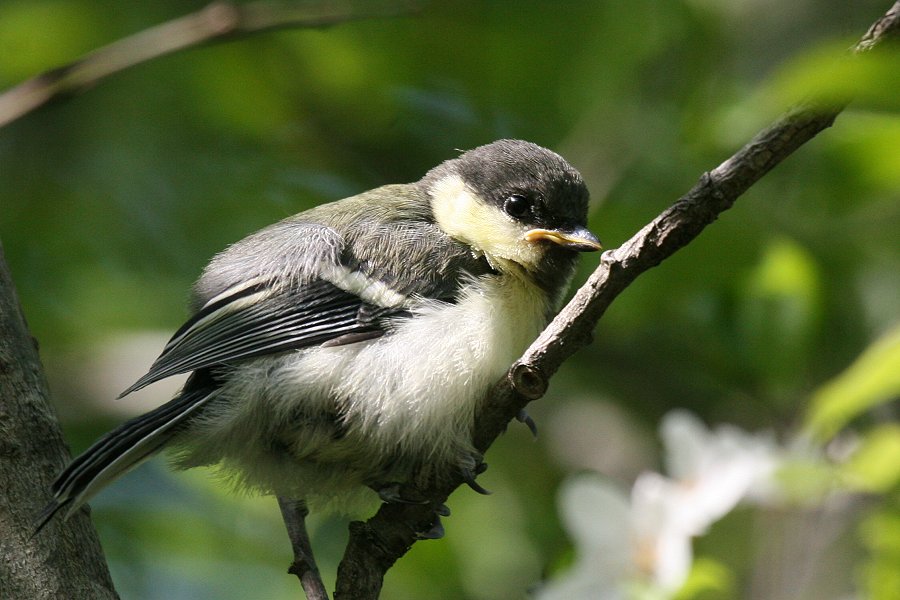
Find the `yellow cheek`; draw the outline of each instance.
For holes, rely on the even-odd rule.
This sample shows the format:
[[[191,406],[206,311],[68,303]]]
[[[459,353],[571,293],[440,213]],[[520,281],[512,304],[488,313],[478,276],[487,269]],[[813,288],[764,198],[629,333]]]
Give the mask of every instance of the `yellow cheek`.
[[[542,254],[540,244],[529,242],[524,239],[524,235],[529,229],[506,216],[502,211],[479,200],[459,177],[451,176],[438,181],[432,188],[432,205],[437,224],[449,235],[471,246],[482,253],[497,267],[502,260],[512,261],[528,269],[532,269],[536,267]]]

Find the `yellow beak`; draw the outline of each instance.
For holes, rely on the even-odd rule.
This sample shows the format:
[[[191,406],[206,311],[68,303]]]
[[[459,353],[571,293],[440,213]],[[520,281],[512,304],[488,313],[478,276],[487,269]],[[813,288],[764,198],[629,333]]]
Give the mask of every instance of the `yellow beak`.
[[[527,231],[524,235],[524,239],[529,242],[535,242],[539,240],[547,240],[573,250],[584,252],[601,250],[602,246],[600,240],[592,233],[582,226],[568,231],[544,229],[534,229]]]

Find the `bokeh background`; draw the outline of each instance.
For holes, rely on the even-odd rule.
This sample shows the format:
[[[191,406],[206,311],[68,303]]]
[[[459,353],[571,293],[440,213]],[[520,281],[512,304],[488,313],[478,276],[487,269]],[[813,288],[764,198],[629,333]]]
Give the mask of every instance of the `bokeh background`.
[[[185,302],[192,281],[212,254],[257,228],[301,210],[386,183],[415,181],[429,168],[463,150],[503,137],[522,137],[557,150],[584,173],[592,193],[590,225],[609,248],[616,247],[792,103],[816,88],[861,95],[835,125],[770,174],[687,248],[637,281],[617,300],[597,327],[594,343],[567,363],[532,412],[542,435],[534,442],[524,426],[513,425],[486,456],[491,468],[479,480],[495,494],[483,498],[464,488],[452,496],[445,540],[418,543],[387,575],[384,598],[516,599],[571,560],[572,550],[557,513],[556,490],[568,474],[589,468],[627,487],[640,471],[661,468],[657,423],[671,408],[687,408],[709,423],[725,422],[789,439],[808,424],[816,392],[900,322],[900,85],[897,55],[867,75],[842,76],[834,61],[890,6],[888,0],[634,0],[630,2],[518,0],[431,2],[416,16],[353,23],[322,30],[283,31],[195,49],[146,63],[108,79],[87,93],[47,107],[0,130],[0,234],[32,332],[39,339],[57,410],[74,453],[129,416],[168,399],[178,383],[157,385],[118,402],[113,398],[145,370],[186,315]],[[291,552],[273,499],[236,497],[206,472],[173,473],[157,458],[118,482],[91,504],[119,592],[127,599],[297,598],[297,582],[285,574]],[[900,475],[887,463],[887,476],[839,509],[737,510],[694,546],[698,555],[721,564],[727,577],[685,597],[810,598],[887,597],[900,576]],[[202,7],[203,1],[5,0],[0,5],[0,86],[4,88],[116,39]],[[327,581],[331,582],[346,538],[346,519],[314,517],[312,541]],[[852,441],[896,424],[897,404],[886,397],[871,410],[851,410],[840,431]],[[587,255],[579,283],[600,258]]]

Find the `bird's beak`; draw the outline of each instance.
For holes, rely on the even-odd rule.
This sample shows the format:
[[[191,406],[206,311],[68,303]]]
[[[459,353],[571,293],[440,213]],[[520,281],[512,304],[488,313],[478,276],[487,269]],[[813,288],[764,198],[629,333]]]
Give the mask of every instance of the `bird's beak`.
[[[534,242],[540,240],[547,240],[573,250],[582,252],[602,250],[602,246],[600,240],[592,233],[584,227],[577,227],[568,231],[552,229],[533,229],[526,232],[524,236],[525,241]]]

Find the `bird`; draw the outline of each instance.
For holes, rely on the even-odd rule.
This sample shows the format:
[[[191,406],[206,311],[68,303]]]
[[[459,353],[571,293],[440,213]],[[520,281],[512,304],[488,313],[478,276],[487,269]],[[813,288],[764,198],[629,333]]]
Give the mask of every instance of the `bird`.
[[[119,397],[176,374],[190,374],[175,398],[107,433],[68,465],[51,485],[52,498],[38,519],[38,531],[60,511],[68,518],[111,482],[165,448],[177,469],[211,465],[238,488],[277,496],[287,526],[292,508],[301,520],[312,510],[352,511],[373,501],[403,502],[401,488],[458,475],[483,492],[474,481],[483,460],[472,444],[473,419],[490,386],[500,379],[559,309],[581,253],[602,249],[598,238],[587,229],[589,193],[581,174],[557,153],[527,141],[503,139],[467,151],[436,166],[415,183],[387,185],[313,208],[254,232],[213,257],[193,287],[190,317],[175,333],[146,373]]]

